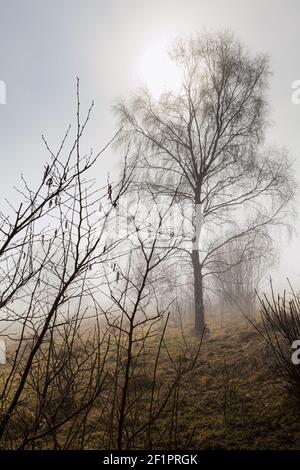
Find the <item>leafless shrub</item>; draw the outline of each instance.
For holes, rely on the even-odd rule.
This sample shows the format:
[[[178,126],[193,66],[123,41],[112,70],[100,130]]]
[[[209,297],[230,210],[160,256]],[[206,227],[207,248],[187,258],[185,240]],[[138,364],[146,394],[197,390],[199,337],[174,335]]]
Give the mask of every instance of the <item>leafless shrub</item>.
[[[97,322],[98,314],[95,308],[95,297],[104,277],[100,267],[107,262],[114,247],[120,243],[120,239],[107,241],[107,233],[115,207],[128,185],[126,162],[120,180],[116,183],[100,188],[91,173],[103,151],[86,155],[82,153],[80,143],[93,106],[89,109],[82,125],[80,114],[79,81],[77,87],[77,114],[75,138],[66,149],[69,129],[57,152],[53,152],[44,138],[51,159],[45,167],[41,181],[36,189],[31,189],[23,178],[24,190],[19,191],[23,200],[17,208],[11,206],[10,215],[0,214],[0,261],[1,291],[0,300],[2,333],[16,343],[9,361],[9,367],[2,372],[0,435],[4,446],[23,446],[51,433],[55,442],[54,434],[60,426],[85,412],[98,395],[102,385],[102,368],[106,358],[99,354],[102,343],[101,335],[93,336],[92,347],[81,341],[84,352],[81,361],[75,354],[75,349],[80,343],[78,328],[85,318],[92,317]],[[36,404],[33,410],[34,420],[22,427],[23,402],[32,390]],[[84,396],[78,397],[78,388],[84,372],[87,390]],[[19,439],[13,438],[16,426],[21,425]]]
[[[164,270],[164,263],[171,258],[179,239],[162,240],[160,236],[165,219],[153,192],[151,205],[158,215],[149,238],[142,229],[144,215],[136,203],[136,215],[129,220],[126,235],[111,231],[117,217],[127,218],[120,208],[133,171],[128,169],[126,154],[123,170],[117,183],[100,188],[91,174],[101,153],[82,156],[81,138],[90,116],[91,109],[82,125],[80,115],[79,82],[77,88],[77,123],[75,139],[67,151],[66,146],[68,133],[56,153],[45,143],[51,159],[45,168],[40,186],[32,190],[24,180],[25,190],[20,192],[23,201],[17,209],[11,207],[12,217],[1,214],[0,259],[1,292],[0,299],[2,333],[9,341],[9,360],[1,375],[0,406],[0,427],[1,447],[5,449],[50,449],[123,448],[170,446],[175,448],[187,445],[189,437],[179,435],[179,406],[182,387],[186,376],[196,368],[201,342],[198,338],[190,345],[183,338],[181,349],[174,355],[165,339],[170,307],[174,300]]]
[[[300,374],[299,366],[293,363],[292,358],[293,351],[292,346],[293,342],[300,338],[300,302],[299,295],[291,288],[291,292],[288,298],[285,292],[283,296],[275,296],[272,284],[271,287],[271,297],[265,296],[260,299],[261,310],[262,326],[254,325],[259,332],[264,338],[268,345],[273,356],[273,360],[275,363],[274,372],[285,384],[287,388],[297,401],[299,400]]]

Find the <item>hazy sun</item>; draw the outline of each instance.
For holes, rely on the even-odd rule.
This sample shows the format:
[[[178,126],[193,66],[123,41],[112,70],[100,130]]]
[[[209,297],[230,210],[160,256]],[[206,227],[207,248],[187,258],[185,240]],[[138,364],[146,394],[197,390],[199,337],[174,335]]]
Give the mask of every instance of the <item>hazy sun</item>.
[[[160,39],[145,47],[141,53],[138,61],[137,72],[137,77],[139,81],[147,85],[153,95],[157,98],[164,92],[169,91],[177,91],[180,87],[182,80],[181,70],[172,62],[167,52],[170,42],[169,40]]]

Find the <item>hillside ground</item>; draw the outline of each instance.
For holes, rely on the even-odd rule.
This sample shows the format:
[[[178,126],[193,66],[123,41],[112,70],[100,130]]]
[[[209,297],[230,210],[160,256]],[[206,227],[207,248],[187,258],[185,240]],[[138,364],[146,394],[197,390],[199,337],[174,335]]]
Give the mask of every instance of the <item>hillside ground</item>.
[[[300,449],[300,410],[290,396],[284,384],[280,379],[271,351],[263,338],[251,324],[223,328],[211,326],[203,340],[196,368],[181,385],[176,427],[175,448],[204,449]],[[98,449],[105,447],[105,442],[102,438],[106,421],[97,420],[103,407],[103,397],[97,403],[90,417],[91,434],[87,449]],[[170,356],[176,359],[180,353],[182,338],[179,328],[171,327],[166,336]],[[159,381],[164,385],[168,383],[170,375],[170,360],[163,354],[161,358]],[[150,370],[157,348],[158,338],[147,345],[147,370]],[[31,396],[24,394],[23,405],[26,416],[35,412]],[[157,435],[165,428],[169,418],[169,411],[162,416],[156,431]],[[192,343],[195,339],[191,329],[186,331],[186,341]],[[142,386],[151,390],[151,380],[145,376]],[[39,448],[48,448],[49,444],[42,440],[39,444]],[[67,428],[60,430],[62,441],[67,432]],[[138,448],[142,447],[142,442],[138,442]]]
[[[191,378],[187,395],[181,410],[182,421],[186,427],[194,427],[193,447],[200,449],[300,449],[300,426],[299,417],[300,413],[296,405],[291,399],[284,384],[280,380],[270,349],[259,333],[251,326],[242,326],[237,328],[228,328],[223,331],[212,329],[209,335],[204,339],[199,360],[200,364],[199,372]]]

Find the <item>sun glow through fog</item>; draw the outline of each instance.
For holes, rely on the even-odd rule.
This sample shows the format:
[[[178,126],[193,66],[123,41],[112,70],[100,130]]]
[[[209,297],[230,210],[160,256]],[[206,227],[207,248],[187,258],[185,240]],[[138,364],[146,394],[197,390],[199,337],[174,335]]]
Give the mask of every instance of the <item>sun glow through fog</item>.
[[[138,61],[137,72],[137,77],[139,81],[147,86],[156,99],[158,99],[162,93],[169,91],[179,91],[182,81],[182,74],[180,69],[174,64],[167,53],[170,41],[164,40],[158,40],[153,43],[148,45],[141,53]]]

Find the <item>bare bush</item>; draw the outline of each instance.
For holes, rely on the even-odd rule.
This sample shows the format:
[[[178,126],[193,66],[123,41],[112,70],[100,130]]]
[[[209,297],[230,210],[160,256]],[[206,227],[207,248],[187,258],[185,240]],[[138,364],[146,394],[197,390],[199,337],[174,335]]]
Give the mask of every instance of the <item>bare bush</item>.
[[[292,346],[294,341],[300,339],[300,300],[299,296],[293,289],[288,299],[286,294],[276,297],[272,287],[272,293],[270,297],[265,296],[260,299],[261,309],[262,327],[254,325],[266,341],[271,351],[276,366],[274,372],[284,383],[289,391],[295,399],[299,402],[300,372],[299,366],[294,364],[292,360],[292,355],[293,351]]]
[[[188,437],[178,436],[178,413],[181,388],[186,376],[196,368],[201,344],[197,338],[190,346],[182,339],[180,349],[174,358],[165,339],[169,316],[169,308],[173,301],[163,266],[175,250],[178,240],[161,239],[164,217],[154,196],[151,204],[158,216],[151,226],[151,235],[145,228],[145,207],[136,204],[134,217],[128,219],[122,204],[133,170],[128,170],[126,154],[120,177],[116,183],[109,182],[101,188],[92,173],[102,152],[86,156],[81,150],[81,139],[92,108],[81,125],[79,90],[77,83],[77,121],[75,139],[66,150],[68,132],[56,154],[44,140],[51,159],[44,169],[41,183],[37,189],[31,189],[24,179],[25,189],[20,192],[23,200],[17,209],[11,208],[13,216],[1,214],[0,265],[1,279],[1,335],[5,335],[9,344],[8,363],[1,371],[0,410],[0,435],[2,449],[49,449],[124,448],[165,446],[178,447],[186,445]],[[127,225],[125,233],[116,229],[116,224],[125,220]],[[166,362],[169,366],[168,374],[162,376]]]

